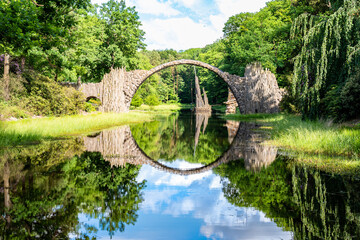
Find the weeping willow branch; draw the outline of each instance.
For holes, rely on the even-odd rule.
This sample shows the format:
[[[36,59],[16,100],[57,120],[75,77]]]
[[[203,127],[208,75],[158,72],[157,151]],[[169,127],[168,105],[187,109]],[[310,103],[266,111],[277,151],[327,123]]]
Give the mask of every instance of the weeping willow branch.
[[[331,15],[327,17],[320,18],[312,16],[308,14],[303,14],[296,19],[291,29],[291,38],[298,38],[302,36],[302,47],[299,55],[295,58],[294,69],[294,76],[292,86],[292,92],[298,101],[297,105],[305,116],[312,118],[317,118],[325,114],[326,110],[322,102],[328,91],[330,86],[343,84],[346,80],[348,76],[357,66],[352,63],[357,53],[360,42],[359,27],[360,23],[357,14],[359,10],[359,2],[355,0],[345,0],[343,6]]]

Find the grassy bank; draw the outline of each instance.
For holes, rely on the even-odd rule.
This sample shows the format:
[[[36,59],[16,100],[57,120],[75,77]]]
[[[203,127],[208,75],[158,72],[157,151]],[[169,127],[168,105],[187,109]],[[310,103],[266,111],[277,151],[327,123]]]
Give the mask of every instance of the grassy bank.
[[[269,129],[271,138],[268,142],[273,145],[294,151],[294,152],[312,154],[319,154],[331,156],[345,156],[354,159],[360,159],[360,126],[347,127],[319,121],[302,121],[300,116],[280,114],[275,115],[265,114],[256,114],[252,115],[230,115],[225,118],[243,121],[257,121],[265,124],[264,129]]]
[[[147,113],[133,112],[120,114],[110,113],[99,113],[87,115],[75,115],[63,117],[49,117],[37,119],[27,119],[18,121],[6,122],[0,122],[0,147],[12,146],[15,145],[37,143],[43,140],[48,140],[53,139],[97,131],[103,129],[115,126],[153,120],[155,116]]]

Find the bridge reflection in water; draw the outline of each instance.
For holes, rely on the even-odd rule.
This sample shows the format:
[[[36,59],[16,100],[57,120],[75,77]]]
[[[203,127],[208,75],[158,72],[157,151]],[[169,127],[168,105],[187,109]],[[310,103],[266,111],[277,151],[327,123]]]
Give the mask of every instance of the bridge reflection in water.
[[[190,175],[205,172],[224,163],[244,158],[245,168],[250,171],[259,171],[264,167],[269,166],[275,159],[278,151],[275,147],[264,145],[259,133],[253,130],[259,127],[258,124],[233,121],[227,120],[226,125],[228,132],[228,140],[230,144],[229,148],[219,157],[211,163],[201,167],[192,169],[180,169],[170,167],[148,156],[138,145],[136,141],[132,136],[130,127],[126,126],[114,129],[104,131],[96,135],[84,137],[84,143],[87,151],[94,152],[100,152],[106,161],[109,161],[111,166],[123,166],[127,163],[138,165],[148,164],[155,168],[168,172],[181,175]],[[204,134],[209,116],[203,116],[196,116],[197,122],[196,124],[195,149],[198,142],[202,124]]]

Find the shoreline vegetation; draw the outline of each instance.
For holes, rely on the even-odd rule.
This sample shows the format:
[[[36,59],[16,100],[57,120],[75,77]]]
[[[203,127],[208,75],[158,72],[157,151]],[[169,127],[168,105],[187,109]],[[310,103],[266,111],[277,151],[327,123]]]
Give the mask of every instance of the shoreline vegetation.
[[[254,114],[246,115],[235,114],[225,116],[226,119],[231,120],[257,122],[263,126],[259,130],[267,132],[269,137],[265,144],[277,146],[282,154],[286,155],[293,159],[298,164],[303,164],[310,167],[315,167],[322,170],[334,173],[351,174],[356,173],[360,168],[360,123],[342,124],[334,124],[328,121],[305,121],[301,119],[301,116],[285,114]]]
[[[69,115],[58,117],[42,117],[20,119],[9,121],[0,121],[0,148],[22,145],[26,145],[37,144],[47,140],[53,140],[90,133],[97,131],[119,126],[129,124],[139,123],[154,120],[158,117],[171,114],[180,110],[181,109],[189,109],[193,106],[189,104],[164,104],[156,106],[150,106],[143,104],[142,106],[132,110],[127,113],[108,113],[94,112],[86,114]]]
[[[85,115],[75,115],[60,117],[47,117],[36,119],[27,119],[15,121],[0,122],[0,147],[7,147],[19,145],[37,144],[45,140],[52,140],[74,136],[97,131],[117,126],[154,120],[157,115],[155,114],[150,114],[146,112],[137,112],[133,111],[133,112],[117,114],[115,113],[96,113]]]

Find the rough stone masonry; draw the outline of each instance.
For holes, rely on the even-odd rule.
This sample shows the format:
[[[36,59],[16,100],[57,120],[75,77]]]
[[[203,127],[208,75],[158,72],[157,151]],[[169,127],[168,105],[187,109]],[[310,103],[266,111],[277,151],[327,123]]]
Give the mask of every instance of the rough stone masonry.
[[[236,75],[232,75],[204,62],[192,60],[183,59],[166,63],[158,66],[150,70],[136,70],[128,72],[123,68],[111,69],[110,73],[106,74],[100,83],[82,83],[74,85],[77,89],[84,93],[87,98],[97,97],[102,103],[100,111],[109,112],[125,112],[129,111],[131,101],[135,93],[140,86],[147,78],[163,69],[174,66],[187,64],[202,67],[211,70],[221,77],[228,85],[236,101],[228,101],[227,103],[233,106],[237,103],[241,114],[262,113],[275,113],[280,111],[279,106],[282,96],[281,91],[279,88],[274,74],[267,70],[264,70],[259,63],[250,64],[246,68],[244,77],[240,77]]]

